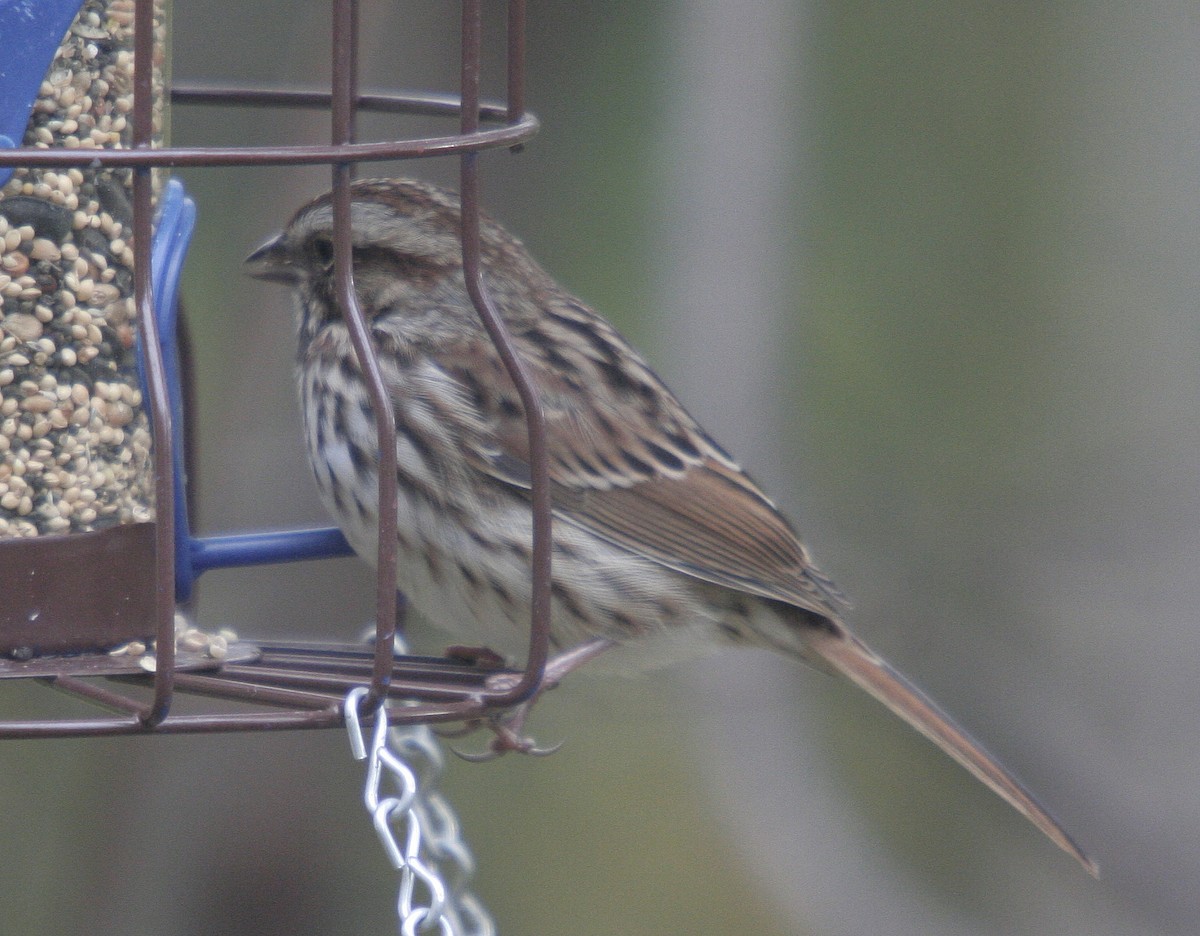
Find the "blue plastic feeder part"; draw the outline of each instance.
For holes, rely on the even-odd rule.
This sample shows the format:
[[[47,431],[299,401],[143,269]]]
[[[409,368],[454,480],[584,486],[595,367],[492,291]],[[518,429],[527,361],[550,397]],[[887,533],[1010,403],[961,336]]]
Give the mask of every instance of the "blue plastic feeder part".
[[[154,305],[172,410],[173,471],[175,487],[176,590],[179,601],[189,598],[197,576],[209,569],[337,557],[354,554],[339,528],[261,532],[207,537],[191,537],[186,505],[183,433],[182,388],[177,339],[179,283],[196,216],[196,208],[177,179],[171,179],[163,192],[152,248],[152,276]],[[139,372],[143,369],[139,351]],[[143,374],[143,395],[146,390]]]
[[[64,37],[81,5],[80,0],[0,0],[0,149],[13,149],[20,145],[42,82]],[[6,184],[13,172],[13,167],[0,167],[0,185]]]

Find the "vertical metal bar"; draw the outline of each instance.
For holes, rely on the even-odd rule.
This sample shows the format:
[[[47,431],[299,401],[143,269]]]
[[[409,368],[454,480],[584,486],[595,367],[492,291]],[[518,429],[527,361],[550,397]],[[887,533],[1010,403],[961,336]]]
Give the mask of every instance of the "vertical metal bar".
[[[349,102],[347,117],[347,136],[345,142],[351,143],[357,141],[357,125],[359,90],[359,49],[360,5],[359,0],[343,0],[348,5],[349,27],[348,61],[347,60],[349,86],[347,91]],[[357,175],[357,163],[350,163],[349,170],[351,180]]]
[[[507,119],[509,123],[517,123],[525,114],[525,61],[526,7],[525,0],[510,0],[508,10],[507,92]]]
[[[352,165],[345,161],[332,165],[332,198],[334,213],[334,264],[336,293],[372,403],[379,445],[379,523],[377,551],[375,658],[370,692],[362,704],[368,712],[386,700],[393,659],[392,645],[396,627],[397,539],[397,465],[395,420],[389,396],[372,341],[369,325],[357,301],[353,277],[352,224],[350,188]],[[352,141],[354,133],[357,77],[356,49],[357,0],[335,0],[333,14],[333,69],[331,142],[335,147]]]
[[[152,169],[148,166],[133,168],[134,283],[139,337],[145,365],[149,412],[153,431],[153,465],[155,476],[155,563],[156,675],[153,701],[140,717],[147,726],[159,724],[169,712],[174,688],[175,645],[174,628],[175,590],[174,545],[174,488],[172,466],[172,419],[166,375],[154,313],[151,280],[152,200]],[[136,0],[134,27],[134,92],[132,142],[133,149],[150,149],[153,141],[154,0]]]
[[[460,179],[464,279],[468,292],[517,389],[525,409],[530,452],[533,545],[532,560],[531,628],[528,660],[522,678],[512,690],[492,700],[498,704],[516,704],[532,696],[540,686],[548,656],[549,638],[552,534],[545,421],[538,390],[522,360],[518,356],[483,281],[481,262],[479,188],[476,153],[462,153]],[[482,21],[480,0],[462,0],[461,131],[465,136],[477,131],[479,124],[480,72]]]
[[[354,34],[357,17],[355,0],[335,0],[333,7],[332,37],[331,144],[337,147],[354,139],[355,111],[353,95],[357,83],[355,73],[357,69],[355,58],[357,44]]]

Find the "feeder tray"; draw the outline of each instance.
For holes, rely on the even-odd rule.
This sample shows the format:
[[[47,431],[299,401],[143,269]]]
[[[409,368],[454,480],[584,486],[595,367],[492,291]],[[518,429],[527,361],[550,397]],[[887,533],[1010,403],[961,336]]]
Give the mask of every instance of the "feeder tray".
[[[63,675],[85,677],[104,677],[130,675],[144,676],[153,670],[142,661],[153,660],[153,655],[77,653],[73,654],[35,656],[28,660],[0,660],[0,678],[38,677],[43,678]],[[244,642],[236,642],[228,647],[227,655],[219,661],[206,654],[177,649],[175,655],[175,669],[179,672],[218,670],[229,665],[249,663],[261,659],[261,650],[255,645]]]

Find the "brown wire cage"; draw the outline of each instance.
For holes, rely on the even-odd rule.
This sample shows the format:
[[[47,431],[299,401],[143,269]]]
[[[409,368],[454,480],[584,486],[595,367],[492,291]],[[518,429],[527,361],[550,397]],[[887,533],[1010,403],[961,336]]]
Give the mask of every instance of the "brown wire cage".
[[[550,521],[544,427],[536,388],[526,373],[487,294],[480,268],[478,155],[482,150],[519,147],[539,126],[524,104],[524,2],[507,3],[506,101],[486,104],[479,99],[483,37],[481,0],[462,0],[460,89],[456,97],[358,91],[359,3],[355,0],[332,2],[332,77],[329,91],[186,86],[169,89],[171,103],[225,107],[329,109],[332,119],[328,143],[230,148],[155,146],[153,69],[140,66],[154,59],[155,2],[133,0],[131,145],[125,149],[0,148],[0,167],[128,169],[132,182],[130,219],[136,339],[144,364],[145,403],[152,435],[153,519],[83,533],[0,539],[0,678],[36,680],[110,710],[95,717],[0,721],[0,737],[13,738],[334,727],[342,724],[342,698],[355,685],[369,685],[364,713],[390,699],[405,698],[405,706],[389,706],[393,722],[469,720],[529,699],[541,684],[548,652]],[[150,278],[156,169],[180,167],[287,166],[331,166],[335,232],[335,276],[338,294],[372,398],[381,456],[374,649],[353,646],[235,643],[222,659],[207,658],[176,647],[176,503],[184,498],[172,471],[180,445]],[[351,270],[349,184],[359,163],[451,155],[460,158],[463,266],[471,296],[526,405],[533,481],[533,608],[527,664],[502,690],[489,688],[492,671],[450,660],[396,656],[392,649],[397,623],[395,426],[367,324],[354,298]],[[362,142],[355,131],[359,113],[457,118],[457,132],[432,137]],[[253,704],[251,710],[170,714],[177,691]],[[153,641],[153,664],[109,654],[113,647],[135,639]],[[79,568],[103,570],[91,588],[79,588]]]

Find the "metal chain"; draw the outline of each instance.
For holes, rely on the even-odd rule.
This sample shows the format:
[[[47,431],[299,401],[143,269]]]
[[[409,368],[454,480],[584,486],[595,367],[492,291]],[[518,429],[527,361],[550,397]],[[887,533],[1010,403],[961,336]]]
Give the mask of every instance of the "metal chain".
[[[352,752],[355,760],[369,759],[363,800],[391,863],[401,874],[397,908],[402,936],[438,931],[443,936],[496,936],[494,920],[467,887],[474,870],[474,858],[462,838],[459,823],[448,801],[433,787],[445,764],[442,748],[427,725],[402,725],[389,729],[385,706],[378,709],[369,748],[364,739],[358,708],[368,689],[360,686],[348,692],[343,709]],[[380,797],[385,775],[393,780],[394,795]]]

